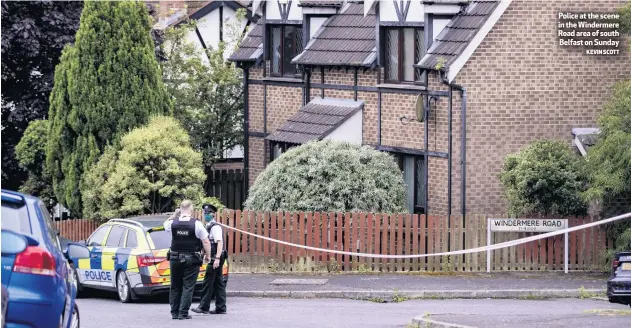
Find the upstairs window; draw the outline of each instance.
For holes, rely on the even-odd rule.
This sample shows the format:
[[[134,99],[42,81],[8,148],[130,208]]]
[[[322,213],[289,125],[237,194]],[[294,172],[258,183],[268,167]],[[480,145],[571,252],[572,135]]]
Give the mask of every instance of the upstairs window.
[[[296,65],[291,65],[291,60],[303,51],[302,28],[298,26],[286,25],[279,25],[277,26],[271,26],[269,31],[270,59],[270,76],[284,76],[293,77],[301,74]]]
[[[385,75],[385,81],[388,83],[396,83],[421,81],[420,69],[417,69],[413,66],[418,63],[425,54],[425,47],[424,32],[422,28],[407,28],[397,27],[395,28],[386,28],[384,37]]]

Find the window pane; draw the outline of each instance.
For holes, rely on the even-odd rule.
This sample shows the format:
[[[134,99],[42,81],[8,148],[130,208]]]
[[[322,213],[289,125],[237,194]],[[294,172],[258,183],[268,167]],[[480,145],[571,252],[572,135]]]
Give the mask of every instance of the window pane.
[[[2,229],[12,230],[13,231],[22,233],[31,234],[31,228],[28,216],[27,209],[25,204],[17,204],[13,202],[9,201],[2,201],[2,208],[1,212],[2,222]]]
[[[414,213],[414,200],[415,192],[414,194],[415,182],[414,177],[415,169],[414,165],[415,161],[415,158],[410,156],[405,156],[403,164],[403,175],[406,186],[407,194],[407,199],[408,209],[410,213]]]
[[[116,247],[120,245],[119,244],[125,231],[125,229],[121,227],[117,226],[113,226],[109,234],[107,239],[106,246]]]
[[[414,70],[415,72],[414,64],[416,64],[415,59],[415,29],[411,28],[402,29],[404,33],[403,58],[403,81],[414,81]]]
[[[272,27],[270,35],[271,35],[271,51],[270,49],[271,55],[271,69],[272,73],[277,74],[281,74],[281,42],[282,38],[281,31],[281,27]]]
[[[284,75],[293,75],[295,72],[295,66],[291,65],[291,61],[293,58],[296,51],[296,40],[297,42],[296,33],[296,29],[292,26],[284,26],[284,44],[283,71]]]
[[[424,207],[425,199],[425,185],[424,172],[425,174],[424,167],[424,161],[422,157],[418,157],[416,160],[416,187],[415,206]]]
[[[138,247],[137,239],[137,235],[135,231],[133,230],[129,230],[127,237],[126,246],[128,248],[134,248]]]
[[[418,63],[423,58],[426,53],[424,34],[424,30],[420,29],[416,29],[415,32],[416,37],[415,58],[415,62]],[[424,74],[422,75],[420,69],[415,69],[415,80],[420,81],[420,80],[424,80]]]
[[[172,236],[171,232],[160,230],[158,231],[153,231],[149,233],[149,236],[153,242],[155,247],[155,249],[167,249],[171,246]]]
[[[53,243],[57,244],[58,247],[60,247],[59,243],[58,245],[57,229],[53,222],[49,212],[43,204],[39,203],[39,207],[41,212],[42,212],[46,226],[46,229],[49,237]]]
[[[303,38],[302,29],[300,26],[299,28],[295,28],[296,32],[295,31],[296,39],[296,47],[295,52],[292,57],[289,61],[299,54],[303,51]],[[302,73],[297,64],[295,68],[296,74],[300,74]]]
[[[95,232],[93,234],[89,239],[87,243],[88,246],[101,246],[102,243],[106,233],[109,228],[109,226],[104,226],[100,228]]]
[[[399,61],[399,31],[396,29],[387,29],[386,32],[385,67],[386,80],[393,80],[398,81],[399,79],[398,73]]]

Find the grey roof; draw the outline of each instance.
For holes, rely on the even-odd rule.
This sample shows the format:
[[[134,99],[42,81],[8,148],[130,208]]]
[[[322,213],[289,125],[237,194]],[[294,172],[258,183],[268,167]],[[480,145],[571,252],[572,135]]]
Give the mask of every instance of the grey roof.
[[[344,1],[338,0],[300,0],[298,6],[305,7],[341,7]]]
[[[341,5],[344,4],[344,1],[338,0],[301,0],[298,4],[299,7],[334,7],[338,8],[343,6]]]
[[[357,101],[342,99],[316,97],[286,121],[284,125],[268,136],[266,139],[273,141],[301,144],[314,140],[320,140],[329,134],[343,123],[354,114],[363,108],[363,101]]]
[[[303,52],[293,59],[291,63],[315,65],[337,66],[338,65],[371,67],[376,60],[376,43],[375,36],[376,16],[374,10],[370,11],[368,15],[364,18],[363,5],[358,3],[349,3],[342,12],[331,17],[326,21],[305,48]]]
[[[436,38],[427,53],[416,66],[427,69],[435,69],[439,64],[446,70],[462,54],[464,50],[493,12],[499,3],[499,0],[473,0],[466,6],[465,10],[455,16],[447,25]]]
[[[231,61],[255,61],[261,57],[263,53],[263,28],[261,23],[257,23],[252,29],[241,43],[239,47],[232,55],[229,59]]]
[[[423,3],[426,4],[465,4],[469,2],[469,0],[424,0]]]

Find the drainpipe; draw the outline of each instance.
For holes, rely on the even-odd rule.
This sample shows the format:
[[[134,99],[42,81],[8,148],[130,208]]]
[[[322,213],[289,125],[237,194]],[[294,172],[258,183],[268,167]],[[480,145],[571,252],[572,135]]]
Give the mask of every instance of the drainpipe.
[[[357,101],[358,95],[358,68],[355,68],[354,75],[354,101]]]
[[[448,197],[447,201],[448,205],[448,228],[450,228],[451,218],[452,192],[452,131],[452,104],[453,90],[450,84],[448,94],[449,94],[448,113],[448,155],[449,153],[448,160]]]
[[[306,79],[305,84],[305,98],[304,105],[306,105],[311,101],[310,92],[311,84],[310,86],[311,73],[310,68],[305,68]]]
[[[249,102],[248,91],[249,69],[248,67],[243,67],[244,91],[244,119],[243,123],[244,139],[243,146],[244,144],[244,183],[245,199],[247,200],[249,192]]]
[[[466,88],[460,85],[453,83],[449,83],[445,77],[442,82],[450,87],[450,103],[451,101],[451,89],[458,89],[461,93],[461,162],[460,160],[461,168],[461,212],[463,219],[463,227],[465,227],[466,222],[465,218],[466,214],[466,127],[466,123],[467,95]],[[451,158],[451,151],[450,156]]]
[[[377,145],[381,147],[382,141],[382,132],[381,121],[382,123],[381,103],[382,97],[381,92],[378,88],[377,94],[378,98],[377,99],[378,112],[377,133],[378,133],[377,140]],[[380,67],[377,71],[377,84],[379,85],[381,82],[381,71]]]

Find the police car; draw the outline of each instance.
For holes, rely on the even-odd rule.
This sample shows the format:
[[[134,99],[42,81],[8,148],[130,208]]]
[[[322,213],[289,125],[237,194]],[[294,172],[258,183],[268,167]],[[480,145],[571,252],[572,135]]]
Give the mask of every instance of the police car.
[[[112,219],[99,227],[85,242],[90,252],[89,258],[71,258],[70,260],[78,286],[79,296],[84,296],[89,289],[116,291],[121,302],[127,303],[144,296],[152,295],[169,291],[170,283],[170,274],[169,261],[165,258],[171,243],[171,233],[164,230],[163,224],[170,214],[166,214],[135,217],[123,219]],[[196,288],[200,289],[206,270],[206,263],[201,266]],[[224,279],[227,284],[229,266],[226,260],[223,267]]]

